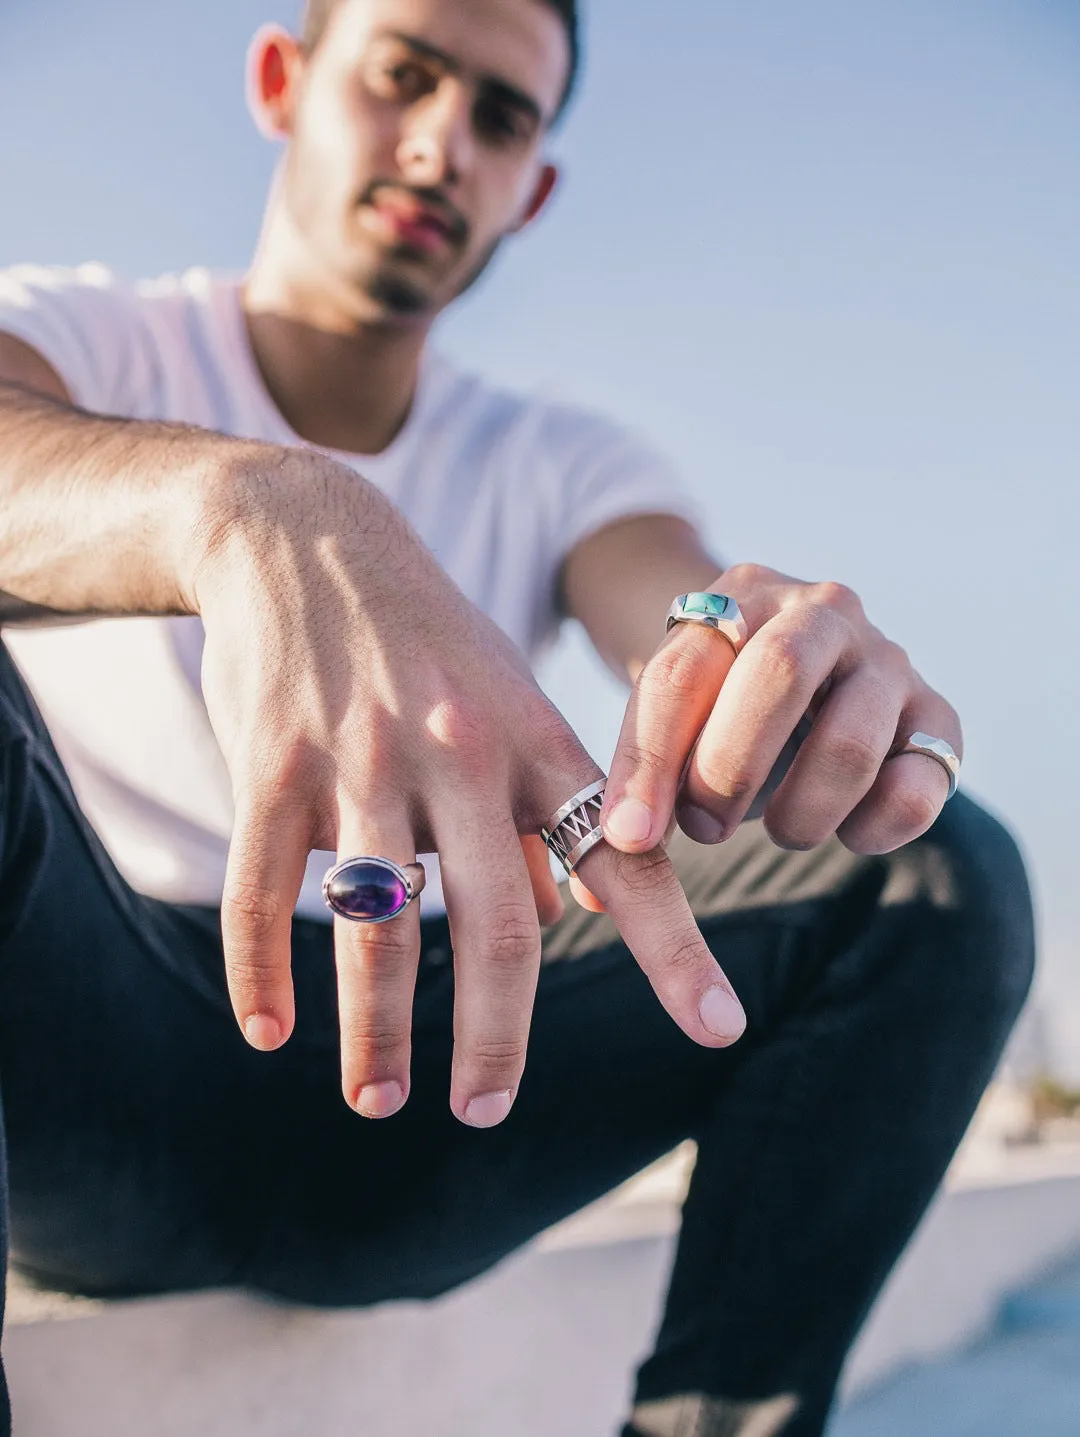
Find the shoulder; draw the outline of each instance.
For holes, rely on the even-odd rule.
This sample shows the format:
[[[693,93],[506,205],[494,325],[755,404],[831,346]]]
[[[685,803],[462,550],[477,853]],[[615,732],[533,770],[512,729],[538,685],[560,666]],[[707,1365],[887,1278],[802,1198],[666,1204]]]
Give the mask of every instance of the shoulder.
[[[203,315],[208,321],[224,283],[203,269],[139,280],[124,279],[102,264],[90,263],[72,267],[17,265],[0,271],[0,327],[37,350],[64,380],[76,403],[90,410],[120,414],[139,414],[164,365],[183,363],[187,354],[205,347]]]
[[[230,281],[200,268],[146,279],[128,280],[101,263],[90,262],[71,267],[19,264],[0,269],[0,325],[22,313],[66,316],[73,325],[80,323],[137,325],[142,317],[156,310],[172,308],[210,309],[218,291]]]
[[[72,328],[91,323],[99,324],[125,311],[132,299],[132,289],[105,266],[96,262],[71,267],[18,264],[0,270],[0,328],[36,320],[44,324],[57,323],[66,318]]]
[[[565,472],[608,459],[648,456],[649,462],[661,462],[658,451],[644,436],[617,419],[571,401],[549,389],[513,390],[463,367],[438,352],[428,356],[428,366],[439,409],[488,439],[512,437],[534,462]]]

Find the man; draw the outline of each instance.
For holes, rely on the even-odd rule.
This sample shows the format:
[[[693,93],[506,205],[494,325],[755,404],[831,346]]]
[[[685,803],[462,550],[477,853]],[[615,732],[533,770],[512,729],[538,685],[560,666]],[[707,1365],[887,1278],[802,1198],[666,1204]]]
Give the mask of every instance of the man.
[[[251,50],[251,102],[262,129],[287,141],[256,256],[242,284],[200,272],[128,289],[101,271],[10,270],[0,281],[0,574],[7,653],[0,654],[0,1054],[14,1261],[38,1280],[93,1293],[155,1292],[236,1282],[306,1303],[351,1304],[444,1292],[691,1135],[700,1147],[663,1326],[641,1374],[625,1434],[821,1433],[846,1349],[954,1151],[1028,987],[1033,949],[1025,875],[1007,835],[953,789],[961,742],[958,719],[844,589],[710,558],[662,463],[605,421],[494,390],[428,351],[434,318],[481,273],[499,243],[538,216],[556,181],[544,149],[577,67],[573,0],[323,0],[310,6],[301,43],[274,27]],[[603,658],[634,686],[604,798],[597,768],[535,685],[527,665],[566,614],[581,620]],[[540,831],[569,867],[577,905],[565,912]]]

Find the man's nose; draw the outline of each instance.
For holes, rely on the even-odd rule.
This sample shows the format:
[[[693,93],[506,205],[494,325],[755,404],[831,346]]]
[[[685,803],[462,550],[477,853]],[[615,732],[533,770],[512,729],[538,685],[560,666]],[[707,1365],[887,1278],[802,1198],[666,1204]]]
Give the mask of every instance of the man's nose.
[[[453,185],[467,172],[473,158],[473,138],[471,122],[471,100],[463,88],[449,86],[428,97],[427,103],[413,115],[398,145],[397,161],[404,178],[411,184],[426,187]]]

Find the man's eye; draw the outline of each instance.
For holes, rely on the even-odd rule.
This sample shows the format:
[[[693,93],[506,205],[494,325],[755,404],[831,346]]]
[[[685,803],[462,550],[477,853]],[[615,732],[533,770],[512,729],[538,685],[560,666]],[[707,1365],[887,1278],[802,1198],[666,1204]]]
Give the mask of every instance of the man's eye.
[[[513,107],[494,101],[482,101],[476,106],[475,117],[477,128],[482,135],[491,139],[502,142],[523,142],[528,139],[531,127],[524,117]]]
[[[386,66],[382,72],[384,80],[394,92],[406,99],[414,98],[426,92],[430,87],[430,77],[424,68],[415,62],[405,61]]]

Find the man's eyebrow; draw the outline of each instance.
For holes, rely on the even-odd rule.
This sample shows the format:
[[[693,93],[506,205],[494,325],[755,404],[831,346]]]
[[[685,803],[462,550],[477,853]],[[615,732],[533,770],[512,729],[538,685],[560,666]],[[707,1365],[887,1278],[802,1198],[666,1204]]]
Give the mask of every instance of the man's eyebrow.
[[[530,116],[538,124],[544,124],[544,110],[536,99],[501,76],[482,72],[477,77],[480,86]],[[379,31],[378,38],[386,38],[398,41],[419,54],[438,63],[450,74],[460,74],[463,68],[460,62],[453,56],[428,42],[408,33],[394,30]]]

